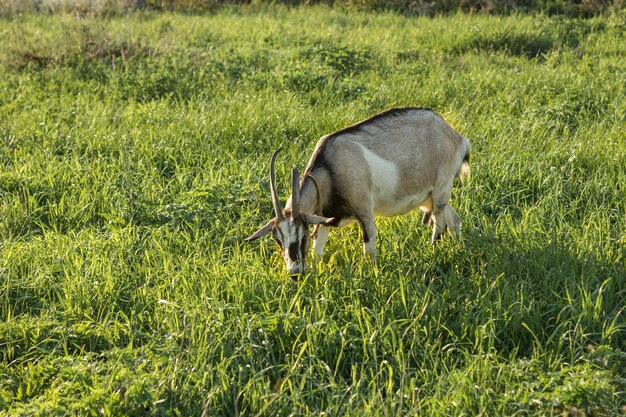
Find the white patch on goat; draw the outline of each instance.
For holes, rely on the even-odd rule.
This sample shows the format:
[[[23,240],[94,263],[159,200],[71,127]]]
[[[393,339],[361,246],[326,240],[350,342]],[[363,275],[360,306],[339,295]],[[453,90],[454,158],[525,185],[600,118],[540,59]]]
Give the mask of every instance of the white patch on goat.
[[[363,150],[363,154],[371,171],[373,184],[372,197],[374,204],[374,214],[381,216],[385,216],[392,217],[407,213],[419,207],[429,208],[432,204],[428,201],[430,197],[430,190],[421,190],[416,194],[410,194],[398,195],[398,187],[400,180],[400,176],[398,166],[391,161],[382,158],[359,143]]]
[[[395,200],[395,196],[399,181],[399,174],[397,165],[391,161],[385,159],[376,154],[361,144],[359,144],[362,150],[363,154],[372,174],[372,198],[374,206],[374,210],[377,214],[386,215],[392,215],[387,213],[394,210],[393,204]]]
[[[373,184],[372,195],[375,214],[389,217],[404,214],[418,207],[428,199],[429,195],[428,190],[422,190],[419,194],[402,195],[398,195],[398,187],[400,179],[399,170],[398,166],[393,162],[383,158],[371,151],[361,144],[360,145],[363,151],[363,155],[372,173],[372,180]]]

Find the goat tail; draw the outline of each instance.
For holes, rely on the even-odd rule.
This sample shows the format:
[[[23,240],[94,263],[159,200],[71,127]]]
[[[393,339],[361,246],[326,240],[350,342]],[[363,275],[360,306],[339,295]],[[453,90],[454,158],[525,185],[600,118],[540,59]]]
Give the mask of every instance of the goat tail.
[[[466,148],[465,155],[463,159],[457,175],[460,180],[463,185],[467,179],[470,175],[470,168],[469,164],[470,154],[470,145],[467,139],[463,137],[464,143]]]

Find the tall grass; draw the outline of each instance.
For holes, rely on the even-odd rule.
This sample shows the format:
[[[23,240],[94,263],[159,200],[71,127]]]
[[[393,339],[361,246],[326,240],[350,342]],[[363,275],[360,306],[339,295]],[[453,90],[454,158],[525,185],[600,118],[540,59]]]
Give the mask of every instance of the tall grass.
[[[147,13],[113,17],[23,15],[0,21],[0,253],[0,411],[8,415],[431,415],[623,415],[626,404],[625,269],[626,167],[623,15],[581,20],[542,16],[459,16],[416,18],[314,7],[301,9],[224,9],[207,16]],[[273,148],[285,146],[277,165],[282,200],[286,199],[288,173],[294,165],[302,168],[318,137],[391,106],[420,105],[436,109],[473,144],[471,181],[454,189],[453,204],[463,219],[463,237],[431,248],[418,215],[379,220],[379,260],[375,266],[362,259],[356,228],[333,232],[322,265],[298,282],[286,279],[272,241],[245,245],[240,241],[271,215],[266,162]]]

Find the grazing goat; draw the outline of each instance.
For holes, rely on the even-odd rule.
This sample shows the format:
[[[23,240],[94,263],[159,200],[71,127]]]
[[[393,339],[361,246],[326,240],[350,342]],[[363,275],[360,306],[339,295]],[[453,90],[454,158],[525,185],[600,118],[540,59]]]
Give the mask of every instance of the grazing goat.
[[[436,242],[447,228],[455,236],[460,230],[460,217],[449,204],[453,183],[456,175],[462,180],[469,172],[469,142],[444,121],[442,117],[430,109],[420,108],[399,108],[386,111],[354,125],[322,137],[317,143],[300,181],[297,168],[292,171],[292,193],[283,210],[277,196],[274,175],[274,163],[280,148],[274,152],[270,160],[270,190],[276,216],[244,241],[251,241],[272,233],[284,257],[288,274],[295,275],[304,273],[306,256],[310,245],[309,225],[315,225],[313,246],[317,258],[321,259],[331,225],[343,227],[357,220],[362,230],[364,253],[374,259],[376,255],[376,234],[375,215],[390,216],[401,215],[419,207],[425,211],[423,222],[433,225],[432,243]]]

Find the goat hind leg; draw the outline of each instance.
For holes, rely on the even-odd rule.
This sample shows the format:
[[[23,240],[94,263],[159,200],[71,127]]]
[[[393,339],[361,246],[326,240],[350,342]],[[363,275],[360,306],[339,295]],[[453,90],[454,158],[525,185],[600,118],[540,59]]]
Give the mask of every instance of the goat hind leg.
[[[442,234],[447,230],[449,230],[451,235],[454,237],[460,234],[461,219],[454,209],[447,203],[444,208],[440,210],[435,216],[435,224],[433,228],[433,232],[432,243],[435,244],[440,239]]]
[[[448,218],[447,222],[449,226],[450,233],[454,236],[460,235],[461,229],[461,219],[457,212],[448,204],[447,211]]]
[[[445,201],[435,202],[433,209],[433,216],[434,222],[433,227],[432,242],[430,243],[434,244],[440,239],[442,234],[447,230],[450,217],[448,213],[448,199],[443,200]]]

